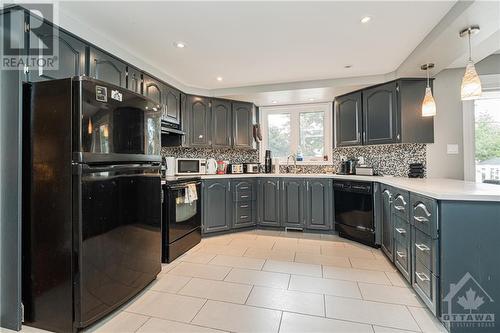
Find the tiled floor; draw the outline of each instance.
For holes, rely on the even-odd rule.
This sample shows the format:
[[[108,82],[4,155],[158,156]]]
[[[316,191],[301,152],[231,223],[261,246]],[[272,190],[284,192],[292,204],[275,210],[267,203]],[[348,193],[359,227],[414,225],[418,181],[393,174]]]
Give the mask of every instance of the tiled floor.
[[[330,235],[307,234],[290,232],[256,230],[202,239],[201,243],[173,263],[164,266],[157,280],[138,296],[110,317],[86,331],[90,332],[316,332],[445,332],[445,330],[425,307],[405,281],[380,251]],[[35,332],[30,328],[24,328],[25,332]]]

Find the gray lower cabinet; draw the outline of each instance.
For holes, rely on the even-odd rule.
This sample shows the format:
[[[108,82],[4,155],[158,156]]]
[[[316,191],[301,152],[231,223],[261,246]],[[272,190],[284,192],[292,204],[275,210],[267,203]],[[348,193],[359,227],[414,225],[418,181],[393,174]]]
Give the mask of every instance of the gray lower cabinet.
[[[258,189],[257,193],[258,205],[258,224],[264,226],[273,226],[277,227],[281,225],[280,222],[280,180],[277,178],[262,178],[258,180]]]
[[[233,202],[231,194],[231,181],[227,180],[207,180],[203,182],[203,225],[202,229],[203,233],[209,233],[229,230],[232,226],[231,219],[232,221],[232,204]]]
[[[394,261],[394,248],[393,239],[394,229],[392,215],[393,190],[391,186],[381,185],[381,221],[382,219],[381,248],[382,250],[387,256],[391,261]]]
[[[233,206],[233,228],[237,228],[255,226],[257,221],[256,210],[256,205],[255,201],[256,197],[256,181],[253,179],[246,180],[232,180]]]
[[[281,218],[282,226],[294,228],[304,228],[306,216],[305,211],[305,201],[306,183],[304,179],[290,178],[286,178],[282,180],[281,187]]]
[[[330,230],[333,224],[332,221],[334,202],[333,204],[332,180],[310,179],[306,179],[306,198],[305,202],[306,222],[306,229],[317,230]]]

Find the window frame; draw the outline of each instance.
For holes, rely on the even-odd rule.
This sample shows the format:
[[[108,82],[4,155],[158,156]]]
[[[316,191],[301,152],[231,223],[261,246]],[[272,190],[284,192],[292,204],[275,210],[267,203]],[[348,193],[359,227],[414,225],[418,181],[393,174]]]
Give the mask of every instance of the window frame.
[[[324,112],[324,149],[325,153],[328,157],[328,161],[320,160],[310,160],[298,161],[297,164],[308,165],[326,165],[332,163],[333,135],[333,121],[332,116],[333,110],[332,103],[313,103],[309,104],[299,104],[275,106],[267,106],[259,108],[259,120],[262,130],[262,141],[260,145],[260,153],[259,151],[260,162],[264,163],[265,151],[268,146],[268,114],[281,114],[285,113],[290,114],[291,150],[295,152],[300,141],[300,113],[317,112]],[[286,164],[286,159],[280,158],[280,164]]]

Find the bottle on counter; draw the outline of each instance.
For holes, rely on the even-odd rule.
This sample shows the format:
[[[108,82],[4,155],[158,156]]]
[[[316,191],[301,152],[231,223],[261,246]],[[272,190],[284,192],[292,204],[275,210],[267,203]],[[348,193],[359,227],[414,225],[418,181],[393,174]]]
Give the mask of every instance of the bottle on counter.
[[[271,152],[270,150],[266,150],[265,155],[265,173],[271,173],[272,171],[272,163]]]
[[[300,144],[297,149],[296,160],[297,161],[303,161],[303,155],[302,150],[300,146]]]

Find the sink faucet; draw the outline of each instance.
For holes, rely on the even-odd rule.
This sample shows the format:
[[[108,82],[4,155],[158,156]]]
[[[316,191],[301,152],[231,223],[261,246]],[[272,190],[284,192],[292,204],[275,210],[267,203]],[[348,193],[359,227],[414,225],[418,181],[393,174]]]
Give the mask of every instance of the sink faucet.
[[[291,158],[293,159],[294,163],[294,173],[298,173],[297,172],[296,155],[294,154],[292,154],[287,157],[287,165],[286,167],[287,173],[290,173],[289,160]]]

